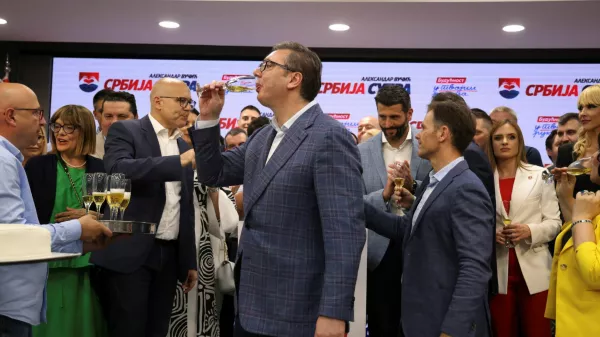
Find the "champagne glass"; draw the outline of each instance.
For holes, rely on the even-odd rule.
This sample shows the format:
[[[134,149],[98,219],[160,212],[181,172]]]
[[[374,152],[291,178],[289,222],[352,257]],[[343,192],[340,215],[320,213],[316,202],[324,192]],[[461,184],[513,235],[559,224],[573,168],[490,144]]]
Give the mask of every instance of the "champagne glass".
[[[592,171],[590,167],[586,167],[585,168],[584,163],[588,162],[591,158],[592,157],[585,157],[571,163],[567,168],[567,174],[574,176],[578,176],[584,174],[588,174]]]
[[[93,192],[94,173],[86,173],[83,178],[82,183],[82,187],[81,191],[83,198],[84,205],[86,209],[86,214],[89,214],[89,210],[93,201]]]
[[[131,197],[131,188],[132,188],[130,179],[124,179],[123,182],[124,193],[124,197],[121,203],[120,208],[121,215],[120,220],[123,221],[124,217],[124,212],[127,207],[128,207]]]
[[[93,180],[93,188],[92,197],[98,213],[98,219],[102,219],[101,207],[104,202],[106,198],[106,194],[108,186],[108,177],[106,173],[95,173]]]
[[[503,201],[504,208],[507,214],[509,213],[510,207],[510,201],[504,200]],[[507,226],[511,224],[512,223],[511,219],[507,216],[507,217],[503,219],[503,222],[504,226]],[[513,248],[515,247],[513,243],[511,241],[507,239],[505,243],[505,247],[508,248]]]
[[[225,82],[224,86],[227,91],[234,92],[251,92],[256,90],[256,86],[255,77],[251,75],[243,75],[245,76],[240,76],[232,78]],[[199,97],[202,95],[203,90],[203,86],[198,82],[196,86],[196,91]]]
[[[110,220],[117,220],[119,208],[124,198],[124,193],[125,191],[123,185],[124,179],[122,179],[120,175],[116,174],[110,175],[109,188],[109,192],[107,195],[108,202],[110,207]]]

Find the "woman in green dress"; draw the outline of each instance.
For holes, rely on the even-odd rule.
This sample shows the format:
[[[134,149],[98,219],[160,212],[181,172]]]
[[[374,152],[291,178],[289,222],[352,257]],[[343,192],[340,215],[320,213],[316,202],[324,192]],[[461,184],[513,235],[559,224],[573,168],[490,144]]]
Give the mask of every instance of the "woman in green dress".
[[[25,169],[31,188],[39,220],[45,223],[56,223],[79,218],[85,214],[83,206],[82,183],[85,173],[104,172],[102,160],[90,156],[95,150],[95,125],[92,113],[83,106],[67,105],[57,110],[52,117],[49,125],[53,150],[51,154],[31,158],[26,164]],[[33,328],[33,337],[101,337],[108,336],[105,322],[98,299],[90,284],[89,253],[77,258],[49,263],[49,271],[47,285],[47,323]]]

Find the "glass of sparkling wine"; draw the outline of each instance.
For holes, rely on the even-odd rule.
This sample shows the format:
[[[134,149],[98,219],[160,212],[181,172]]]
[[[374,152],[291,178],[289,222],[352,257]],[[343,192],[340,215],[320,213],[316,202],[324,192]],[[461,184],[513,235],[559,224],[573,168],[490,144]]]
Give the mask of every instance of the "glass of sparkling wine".
[[[504,200],[503,201],[504,207],[506,211],[507,215],[508,214],[510,206],[510,201]],[[513,243],[508,239],[506,239],[505,243],[505,247],[508,248],[513,248],[515,247]],[[511,219],[507,216],[507,217],[503,219],[503,222],[504,226],[507,226],[511,224],[512,223]]]
[[[98,213],[98,219],[102,219],[101,207],[104,202],[106,198],[107,191],[108,185],[108,177],[106,173],[95,173],[93,179],[93,186],[92,197]]]
[[[84,205],[86,209],[86,214],[89,214],[89,210],[93,201],[93,191],[94,173],[86,173],[83,178],[82,183],[82,193]]]
[[[110,207],[110,220],[117,220],[119,210],[124,197],[125,190],[123,185],[124,181],[120,175],[111,175],[109,183],[109,191],[107,194],[107,200]]]
[[[129,179],[124,179],[123,181],[124,193],[124,197],[121,203],[120,208],[120,220],[123,221],[124,217],[124,212],[127,207],[128,207],[131,197],[131,180]]]
[[[256,90],[256,86],[255,77],[251,75],[243,75],[245,76],[240,76],[232,78],[225,82],[224,86],[227,91],[234,92],[251,92]],[[203,85],[197,83],[196,87],[196,91],[199,97],[203,94]]]
[[[586,157],[578,160],[570,164],[567,168],[567,174],[574,176],[577,176],[585,174],[590,174],[591,170],[590,166],[585,168],[584,163],[588,162],[591,158],[592,157]]]

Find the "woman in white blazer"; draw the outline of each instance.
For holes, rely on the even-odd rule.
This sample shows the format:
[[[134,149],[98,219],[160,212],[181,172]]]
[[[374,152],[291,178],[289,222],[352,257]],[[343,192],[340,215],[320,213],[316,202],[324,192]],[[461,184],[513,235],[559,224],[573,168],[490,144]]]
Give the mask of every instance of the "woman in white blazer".
[[[544,318],[552,260],[547,243],[553,240],[560,231],[561,225],[558,202],[553,185],[546,183],[542,177],[543,168],[526,163],[523,135],[518,125],[508,120],[493,125],[488,146],[488,155],[495,173],[496,207],[496,252],[499,292],[490,302],[494,335],[498,337],[511,337],[515,336],[532,337],[550,337],[550,321]],[[510,220],[510,224],[506,226],[504,220]]]

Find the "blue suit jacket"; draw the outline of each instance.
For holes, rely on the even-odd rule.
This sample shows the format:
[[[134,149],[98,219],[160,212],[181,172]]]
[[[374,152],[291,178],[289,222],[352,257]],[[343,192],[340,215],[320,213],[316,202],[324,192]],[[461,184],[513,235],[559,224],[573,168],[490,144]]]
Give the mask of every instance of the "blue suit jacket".
[[[298,337],[313,336],[318,315],[349,321],[353,319],[354,294],[361,253],[365,243],[364,208],[362,194],[360,157],[353,138],[343,125],[323,113],[316,104],[301,115],[290,128],[266,165],[266,160],[276,133],[272,126],[267,126],[255,132],[246,144],[221,154],[218,141],[219,127],[196,130],[192,133],[196,155],[199,181],[210,186],[244,185],[244,201],[245,219],[239,246],[236,268],[240,267],[240,283],[238,289],[238,313],[243,329],[256,334],[283,337]]]
[[[125,220],[133,220],[151,222],[159,224],[164,208],[166,197],[164,181],[181,181],[180,219],[178,240],[178,279],[183,282],[187,277],[188,270],[196,269],[196,257],[194,224],[194,212],[192,195],[193,187],[193,170],[190,166],[182,168],[179,155],[162,157],[158,139],[148,116],[138,120],[121,121],[112,125],[108,133],[105,145],[104,165],[108,174],[123,173],[132,181],[132,194],[130,203],[124,215]],[[136,235],[126,240],[116,241],[104,250],[91,253],[91,262],[107,269],[123,273],[131,273],[143,265],[156,266],[160,265],[160,252],[153,252],[154,237],[146,235]],[[180,153],[189,150],[189,146],[180,138],[178,142]]]
[[[488,282],[492,274],[489,260],[492,250],[491,241],[494,235],[494,230],[490,225],[492,214],[492,208],[489,196],[480,180],[468,168],[467,162],[463,161],[453,168],[435,188],[425,203],[416,221],[415,228],[411,230],[414,211],[421,199],[425,186],[421,187],[411,210],[403,217],[381,211],[378,207],[365,203],[365,214],[368,227],[382,235],[403,242],[403,273],[401,306],[403,331],[406,337],[439,337],[442,332],[454,337],[475,336],[489,336],[487,293]]]
[[[388,210],[386,203],[384,203],[382,196],[383,189],[387,181],[387,169],[385,166],[382,149],[382,133],[380,133],[358,146],[360,152],[363,169],[364,193],[364,200],[374,205],[383,210]],[[378,266],[385,254],[389,244],[389,240],[369,229],[368,233],[367,258],[367,266],[369,271],[373,270]],[[411,126],[412,138],[412,153],[410,165],[412,177],[419,183],[426,178],[431,169],[431,165],[428,160],[423,159],[418,156],[418,142],[415,136],[418,132],[417,129]]]

